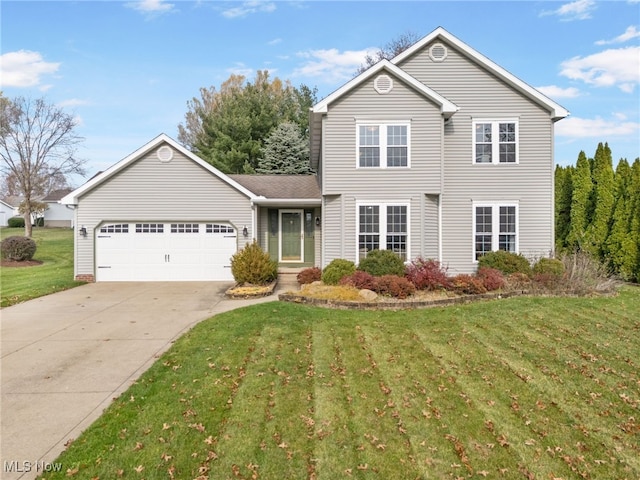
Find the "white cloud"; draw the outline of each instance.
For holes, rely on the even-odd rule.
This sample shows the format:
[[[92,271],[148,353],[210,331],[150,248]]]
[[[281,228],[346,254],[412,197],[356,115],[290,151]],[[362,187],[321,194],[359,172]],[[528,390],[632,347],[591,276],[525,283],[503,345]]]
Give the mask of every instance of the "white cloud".
[[[296,68],[293,73],[294,76],[307,77],[324,80],[324,83],[332,83],[343,82],[354,77],[357,70],[365,61],[366,55],[373,55],[377,49],[372,48],[363,50],[341,52],[336,49],[331,49],[313,50],[304,52],[300,52],[296,55],[306,60],[301,67]]]
[[[60,63],[46,62],[40,53],[26,50],[6,53],[0,56],[0,86],[5,87],[35,87],[40,86],[43,91],[52,87],[49,85],[41,85],[42,76],[55,73],[60,68]]]
[[[282,41],[282,39],[280,38],[276,38],[266,43],[270,46],[273,46],[281,43]]]
[[[126,6],[144,14],[151,17],[174,11],[175,5],[171,3],[167,3],[166,0],[140,0],[138,1],[130,2],[126,4]]]
[[[622,43],[626,42],[635,38],[640,38],[640,33],[635,26],[628,26],[624,33],[610,40],[600,40],[595,42],[596,45],[605,45],[609,44]]]
[[[612,119],[605,119],[598,117],[592,119],[573,117],[566,118],[556,124],[555,129],[555,135],[562,137],[567,137],[572,139],[593,138],[620,137],[629,137],[637,139],[640,132],[640,122],[625,121],[627,117],[622,114],[614,114]]]
[[[562,62],[560,74],[574,80],[581,80],[588,84],[598,87],[607,87],[616,86],[626,93],[631,93],[640,81],[640,46],[615,49],[610,49],[584,57],[578,56]]]
[[[244,17],[250,14],[262,12],[266,13],[270,13],[276,10],[276,5],[272,2],[265,2],[252,0],[244,2],[239,6],[227,9],[222,11],[222,15],[227,18],[235,18]]]
[[[578,89],[574,87],[563,88],[558,86],[552,85],[547,86],[543,86],[537,87],[535,88],[542,93],[550,98],[554,99],[565,98],[575,98],[581,95]]]
[[[562,21],[582,20],[591,19],[591,13],[595,8],[595,1],[591,0],[576,0],[576,1],[562,5],[558,9],[549,11],[543,11],[540,16],[557,15]]]
[[[89,102],[85,100],[75,98],[71,98],[71,99],[64,100],[56,103],[57,106],[63,108],[71,107],[84,106],[89,105]]]
[[[244,76],[248,79],[252,77],[255,71],[251,68],[246,66],[243,62],[237,62],[234,66],[226,69],[229,74],[240,75]]]

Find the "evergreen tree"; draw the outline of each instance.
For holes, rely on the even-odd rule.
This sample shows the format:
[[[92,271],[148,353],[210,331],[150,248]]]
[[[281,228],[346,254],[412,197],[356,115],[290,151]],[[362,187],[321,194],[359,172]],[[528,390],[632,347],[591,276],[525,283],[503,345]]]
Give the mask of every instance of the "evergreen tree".
[[[584,248],[592,254],[603,261],[604,257],[603,245],[607,237],[608,237],[614,202],[614,176],[611,151],[607,143],[603,144],[599,142],[593,161],[592,179],[593,185],[591,192],[589,211],[593,213],[587,215],[588,223],[585,233],[585,237]]]
[[[623,279],[628,280],[632,278],[637,253],[636,248],[637,241],[630,236],[632,223],[631,210],[632,201],[630,197],[632,180],[630,167],[626,159],[621,159],[616,169],[615,178],[614,203],[610,233],[605,243],[604,251],[606,260],[612,271],[620,275]]]
[[[572,193],[570,217],[571,222],[566,243],[568,248],[572,250],[581,250],[584,242],[585,232],[588,225],[589,213],[589,203],[593,185],[591,177],[591,170],[590,163],[583,150],[578,157],[575,169],[572,176],[572,182],[573,188]]]
[[[262,157],[256,169],[257,173],[266,174],[306,174],[311,173],[309,162],[309,147],[308,140],[301,134],[298,126],[289,122],[285,122],[280,124],[268,137],[262,150]]]
[[[297,89],[277,78],[270,80],[268,71],[259,71],[252,82],[246,82],[245,76],[233,75],[221,85],[220,92],[212,87],[208,89],[201,89],[201,99],[194,99],[188,103],[189,110],[185,117],[185,124],[179,124],[179,140],[207,161],[225,173],[241,173],[254,172],[261,157],[264,141],[274,128],[282,122],[293,122],[303,131],[308,130],[308,110],[315,102],[316,90],[303,86]]]
[[[574,167],[570,166],[564,167],[557,165],[555,171],[555,223],[556,249],[560,251],[564,250],[567,246],[567,237],[570,229],[571,221],[571,208],[572,192],[573,188],[572,179]]]

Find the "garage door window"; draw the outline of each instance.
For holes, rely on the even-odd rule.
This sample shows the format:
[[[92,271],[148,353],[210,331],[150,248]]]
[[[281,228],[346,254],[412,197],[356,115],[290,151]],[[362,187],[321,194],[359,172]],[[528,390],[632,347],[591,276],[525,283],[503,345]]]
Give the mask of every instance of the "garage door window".
[[[234,228],[230,226],[226,225],[216,224],[206,224],[206,233],[234,233]]]
[[[179,223],[177,224],[171,224],[171,233],[199,233],[199,224],[183,223]]]
[[[164,224],[149,223],[145,223],[143,224],[136,224],[136,233],[163,233],[164,229]]]
[[[109,225],[105,225],[101,227],[100,232],[101,233],[128,233],[128,229],[129,225],[127,224],[111,224]]]

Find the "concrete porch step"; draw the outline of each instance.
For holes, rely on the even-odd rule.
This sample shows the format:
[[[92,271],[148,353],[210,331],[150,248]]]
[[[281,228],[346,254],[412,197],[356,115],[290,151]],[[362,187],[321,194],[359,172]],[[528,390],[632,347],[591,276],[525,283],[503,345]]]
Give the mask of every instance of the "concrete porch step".
[[[278,267],[278,286],[298,290],[299,286],[297,279],[297,275],[305,268],[282,267]]]

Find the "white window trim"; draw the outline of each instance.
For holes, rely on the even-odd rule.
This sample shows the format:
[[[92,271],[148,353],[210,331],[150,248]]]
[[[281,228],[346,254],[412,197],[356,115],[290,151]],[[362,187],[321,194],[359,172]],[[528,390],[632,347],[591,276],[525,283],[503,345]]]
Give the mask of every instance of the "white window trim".
[[[411,122],[408,120],[386,120],[382,121],[376,120],[356,121],[355,131],[356,139],[355,157],[356,169],[372,170],[381,169],[407,169],[411,168]],[[360,143],[359,128],[362,126],[375,126],[380,127],[380,165],[377,167],[360,166],[359,158],[360,148]],[[387,166],[387,126],[407,126],[407,166]]]
[[[471,157],[473,165],[512,165],[519,164],[520,157],[519,152],[520,139],[519,132],[519,118],[478,118],[472,120],[472,153]],[[499,123],[515,123],[515,132],[516,138],[515,142],[516,156],[515,162],[499,162]],[[476,125],[488,123],[492,125],[492,162],[476,162]]]
[[[380,210],[380,215],[381,219],[384,218],[384,222],[380,221],[380,229],[379,233],[380,239],[380,250],[386,250],[387,222],[386,217],[387,213],[386,210],[388,206],[402,206],[406,207],[407,217],[406,261],[408,261],[412,258],[410,250],[411,232],[411,208],[409,202],[397,201],[387,201],[383,202],[374,200],[368,201],[362,200],[364,201],[357,201],[355,209],[356,218],[355,231],[355,253],[356,265],[359,261],[359,259],[360,211],[360,206],[378,206]]]
[[[492,207],[492,233],[491,250],[496,252],[499,248],[500,207],[515,207],[515,253],[519,253],[520,249],[519,244],[520,237],[519,228],[519,203],[516,201],[499,201],[495,202],[472,202],[472,257],[473,263],[477,264],[478,260],[475,258],[476,236],[476,207]]]

